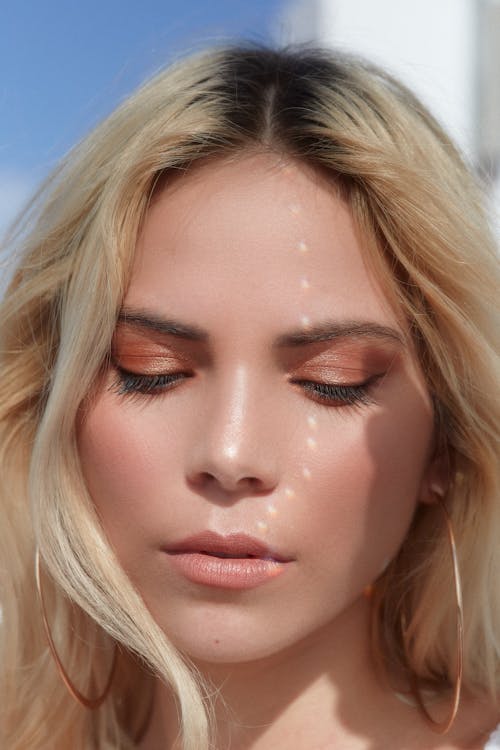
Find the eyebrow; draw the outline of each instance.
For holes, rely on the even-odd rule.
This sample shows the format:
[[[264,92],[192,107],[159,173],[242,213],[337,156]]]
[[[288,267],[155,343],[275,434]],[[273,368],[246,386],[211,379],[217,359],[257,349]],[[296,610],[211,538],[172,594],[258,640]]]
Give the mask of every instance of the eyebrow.
[[[120,312],[118,318],[118,322],[135,327],[153,331],[161,334],[170,335],[189,340],[201,342],[206,342],[209,338],[208,332],[196,326],[165,318],[151,312],[146,312],[141,310],[129,309],[124,308]]]
[[[375,322],[351,320],[343,321],[327,321],[287,332],[277,337],[273,343],[273,348],[299,347],[322,342],[339,339],[378,339],[392,342],[404,346],[404,337],[397,329],[379,324]],[[208,342],[210,337],[208,332],[198,326],[163,317],[151,312],[135,309],[123,308],[118,317],[118,322],[135,327],[153,331],[160,334],[169,335],[196,342]]]
[[[318,324],[305,327],[303,329],[286,333],[277,338],[274,345],[279,348],[296,347],[327,341],[339,339],[380,339],[403,345],[404,341],[402,334],[393,328],[369,321],[346,320],[348,321],[326,321]]]

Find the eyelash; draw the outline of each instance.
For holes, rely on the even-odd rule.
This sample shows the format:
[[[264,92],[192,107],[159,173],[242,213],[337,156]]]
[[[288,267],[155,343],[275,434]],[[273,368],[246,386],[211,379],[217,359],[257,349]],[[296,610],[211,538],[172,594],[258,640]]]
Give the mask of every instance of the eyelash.
[[[373,399],[370,394],[370,387],[382,376],[374,375],[362,383],[356,384],[333,384],[304,380],[291,380],[292,384],[300,386],[304,390],[310,392],[313,398],[324,405],[347,406],[360,406],[372,403]],[[182,372],[167,374],[148,375],[132,373],[120,367],[115,365],[117,376],[113,389],[120,395],[134,397],[160,395],[168,390],[178,382],[192,376]]]
[[[374,401],[370,394],[370,387],[380,376],[369,377],[367,381],[357,384],[339,384],[319,383],[314,381],[300,380],[290,381],[295,384],[312,393],[315,400],[325,405],[346,406],[357,406],[368,405]]]
[[[135,374],[115,365],[117,376],[114,386],[114,390],[120,395],[138,396],[142,395],[149,396],[159,395],[167,390],[180,380],[190,376],[185,373],[161,374],[153,375]]]

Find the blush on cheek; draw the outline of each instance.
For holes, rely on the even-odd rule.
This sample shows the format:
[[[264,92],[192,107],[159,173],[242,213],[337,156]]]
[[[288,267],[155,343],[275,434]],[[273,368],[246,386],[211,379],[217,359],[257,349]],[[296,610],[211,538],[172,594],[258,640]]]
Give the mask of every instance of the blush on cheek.
[[[141,419],[140,424],[128,414],[126,409],[118,409],[110,401],[117,396],[107,394],[99,398],[85,416],[78,428],[78,444],[83,474],[90,494],[102,523],[112,542],[114,537],[123,533],[124,523],[139,531],[143,525],[146,515],[142,498],[148,497],[152,503],[157,494],[147,490],[159,482],[154,468],[159,458],[154,455],[154,445],[145,426],[145,420]]]

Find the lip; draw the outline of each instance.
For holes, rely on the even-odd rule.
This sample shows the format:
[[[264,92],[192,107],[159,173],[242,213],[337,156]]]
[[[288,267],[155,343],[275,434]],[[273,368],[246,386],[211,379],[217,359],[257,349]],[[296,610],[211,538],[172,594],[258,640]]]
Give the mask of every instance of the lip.
[[[257,539],[242,533],[223,535],[210,531],[205,531],[171,544],[164,549],[173,568],[191,582],[205,586],[230,589],[246,589],[253,588],[275,578],[284,572],[291,558],[271,549]]]

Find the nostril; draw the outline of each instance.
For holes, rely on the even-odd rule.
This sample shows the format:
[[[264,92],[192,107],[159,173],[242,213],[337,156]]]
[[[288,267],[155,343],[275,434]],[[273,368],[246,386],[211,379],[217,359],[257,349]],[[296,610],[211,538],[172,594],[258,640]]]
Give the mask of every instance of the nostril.
[[[200,486],[214,487],[216,485],[228,492],[240,490],[250,490],[255,493],[263,488],[263,482],[256,477],[250,476],[245,476],[239,477],[232,475],[224,475],[221,473],[213,473],[205,471],[199,473],[197,477],[193,477],[193,484]]]
[[[254,477],[250,477],[240,481],[247,481],[251,488],[254,489],[259,489],[262,485],[262,481]]]
[[[215,446],[207,441],[199,445],[204,449],[197,452],[191,453],[187,462],[185,477],[189,484],[198,491],[208,491],[214,498],[218,492],[223,493],[225,500],[229,499],[228,495],[260,494],[271,491],[277,485],[277,467],[272,465],[272,461],[269,456],[265,458],[261,455],[246,456],[246,461],[240,456],[236,459],[229,461],[219,453],[214,455]]]

